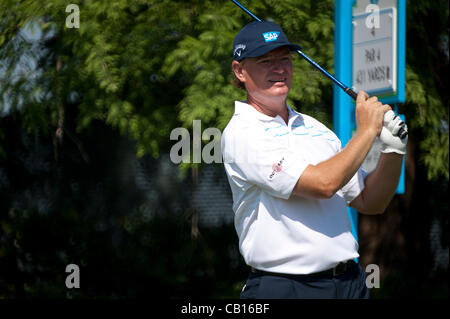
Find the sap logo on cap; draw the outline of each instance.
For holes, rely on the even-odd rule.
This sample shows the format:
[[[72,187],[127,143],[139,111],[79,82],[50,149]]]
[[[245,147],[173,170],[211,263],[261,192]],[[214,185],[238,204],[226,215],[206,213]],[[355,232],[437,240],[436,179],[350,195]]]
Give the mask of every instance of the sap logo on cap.
[[[270,32],[263,33],[263,36],[265,40],[265,42],[268,42],[277,40],[278,37],[280,32],[274,31]]]

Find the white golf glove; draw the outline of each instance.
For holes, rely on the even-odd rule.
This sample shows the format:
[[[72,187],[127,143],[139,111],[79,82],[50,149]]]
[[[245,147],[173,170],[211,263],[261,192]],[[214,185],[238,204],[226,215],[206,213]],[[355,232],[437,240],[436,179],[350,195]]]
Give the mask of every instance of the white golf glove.
[[[406,154],[406,147],[408,139],[408,136],[402,139],[400,139],[397,135],[398,132],[404,124],[407,131],[406,123],[403,122],[400,117],[396,116],[394,112],[391,110],[385,113],[384,117],[382,130],[380,134],[380,139],[382,143],[381,152],[384,153],[390,153],[394,152],[402,155]]]

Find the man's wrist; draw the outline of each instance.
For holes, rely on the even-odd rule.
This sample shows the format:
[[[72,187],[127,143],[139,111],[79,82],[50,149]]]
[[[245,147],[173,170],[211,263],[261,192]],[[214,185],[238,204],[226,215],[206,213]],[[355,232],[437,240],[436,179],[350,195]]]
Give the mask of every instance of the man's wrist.
[[[364,139],[364,138],[372,140],[372,144],[373,142],[377,136],[378,135],[376,130],[375,129],[371,129],[367,128],[369,129],[357,129],[356,134],[355,133],[354,137],[362,138]]]

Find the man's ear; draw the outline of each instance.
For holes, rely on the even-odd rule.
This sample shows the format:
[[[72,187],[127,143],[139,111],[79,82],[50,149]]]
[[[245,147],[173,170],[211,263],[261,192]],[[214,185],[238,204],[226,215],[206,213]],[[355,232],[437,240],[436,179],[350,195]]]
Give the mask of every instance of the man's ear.
[[[245,82],[245,75],[243,74],[243,70],[242,63],[241,63],[237,61],[233,61],[232,64],[232,68],[237,79],[241,81],[241,82]]]

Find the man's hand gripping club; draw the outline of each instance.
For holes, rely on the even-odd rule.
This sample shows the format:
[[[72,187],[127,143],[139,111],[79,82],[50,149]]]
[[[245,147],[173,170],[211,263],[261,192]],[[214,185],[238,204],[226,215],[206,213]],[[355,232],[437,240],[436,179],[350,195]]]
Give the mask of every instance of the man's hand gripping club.
[[[392,110],[385,113],[383,122],[383,126],[382,130],[380,134],[380,139],[382,143],[381,153],[395,153],[403,155],[406,153],[406,147],[408,140],[408,136],[402,139],[396,135],[401,128],[404,124],[406,131],[408,126],[399,118],[401,117],[396,116]]]
[[[384,114],[382,124],[378,124],[377,131],[377,136],[379,136],[382,143],[381,153],[396,153],[402,155],[406,154],[406,146],[408,139],[408,135],[402,139],[397,136],[400,129],[404,126],[404,129],[407,130],[407,125],[394,113],[389,105],[384,105],[375,97],[368,98],[368,95],[364,92],[360,92],[357,99],[357,103],[360,103],[360,108],[363,103],[368,104],[375,105],[378,110],[383,110]],[[377,117],[381,113],[377,112],[375,113],[365,113],[369,116]],[[377,119],[376,122],[381,123]]]

